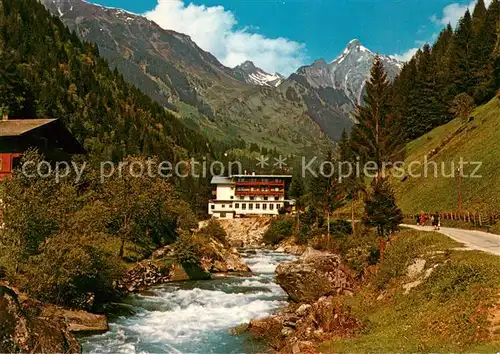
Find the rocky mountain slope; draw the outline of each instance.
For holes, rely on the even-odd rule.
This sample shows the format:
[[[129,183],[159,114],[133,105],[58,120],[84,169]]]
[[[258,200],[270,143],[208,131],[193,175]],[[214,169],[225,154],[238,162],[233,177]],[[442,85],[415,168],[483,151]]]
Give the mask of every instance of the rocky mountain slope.
[[[376,54],[361,45],[357,39],[350,41],[339,57],[328,64],[324,59],[318,59],[309,66],[305,66],[300,68],[280,85],[279,89],[290,99],[304,104],[308,113],[327,135],[338,141],[343,129],[349,130],[354,122],[353,114],[357,104],[361,103],[364,92],[365,82],[369,79],[371,67]],[[387,56],[381,56],[382,60],[390,78],[393,79],[400,71],[402,67],[401,63]],[[338,126],[333,127],[330,121],[339,121]]]
[[[180,113],[186,125],[201,131],[212,140],[219,140],[225,143],[241,146],[242,141],[293,153],[313,153],[333,144],[308,114],[305,108],[287,99],[282,92],[273,88],[246,83],[231,69],[224,66],[212,55],[202,50],[186,35],[163,29],[146,18],[118,9],[101,7],[79,0],[44,0],[45,6],[83,39],[97,43],[101,54],[130,82],[161,104]],[[333,126],[344,126],[345,116],[329,122]]]
[[[283,76],[277,73],[273,74],[269,74],[260,68],[256,67],[254,63],[250,61],[246,61],[238,66],[234,68],[234,73],[236,77],[245,82],[251,84],[263,86],[277,87],[283,82],[284,78]]]
[[[288,152],[317,152],[329,144],[329,139],[338,140],[343,130],[349,130],[354,123],[352,116],[356,104],[360,102],[366,81],[375,54],[361,45],[358,40],[351,41],[341,55],[329,64],[321,59],[308,66],[299,69],[286,80],[280,74],[269,74],[248,61],[232,69],[224,66],[212,55],[198,47],[189,36],[161,28],[155,23],[141,16],[118,9],[99,6],[79,0],[42,0],[47,8],[82,38],[98,44],[100,52],[126,79],[165,107],[178,112],[188,126],[202,131],[209,138],[239,145],[244,141]],[[398,73],[402,65],[392,58],[383,56],[383,60],[391,78]]]
[[[310,86],[317,89],[324,87],[329,87],[342,90],[353,104],[361,103],[364,90],[365,82],[369,77],[372,64],[376,54],[371,51],[362,45],[358,39],[351,40],[341,54],[331,62],[327,63],[324,59],[318,59],[312,65],[303,67],[298,70],[296,74],[305,79]],[[388,74],[389,78],[393,79],[398,74],[402,68],[402,63],[388,56],[380,55],[381,59]]]

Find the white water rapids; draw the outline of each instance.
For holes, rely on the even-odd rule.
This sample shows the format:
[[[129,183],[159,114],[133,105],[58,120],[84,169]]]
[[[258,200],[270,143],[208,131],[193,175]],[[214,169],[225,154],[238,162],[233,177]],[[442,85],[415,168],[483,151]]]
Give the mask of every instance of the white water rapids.
[[[261,352],[264,348],[256,343],[249,341],[245,335],[231,335],[230,330],[238,325],[249,322],[252,318],[267,316],[286,304],[286,294],[274,281],[274,271],[278,263],[294,260],[294,256],[262,250],[242,251],[242,256],[254,273],[255,277],[227,278],[205,281],[193,281],[168,284],[156,287],[139,295],[130,296],[126,302],[134,307],[137,315],[118,318],[110,323],[110,331],[104,334],[80,338],[85,353],[252,353]]]

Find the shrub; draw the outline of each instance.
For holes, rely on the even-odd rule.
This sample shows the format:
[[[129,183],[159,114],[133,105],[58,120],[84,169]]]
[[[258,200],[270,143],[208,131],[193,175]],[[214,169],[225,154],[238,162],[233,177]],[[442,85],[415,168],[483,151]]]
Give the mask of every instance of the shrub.
[[[485,269],[477,265],[463,264],[445,264],[436,268],[436,269],[431,275],[428,280],[428,284],[425,288],[424,295],[428,298],[436,298],[442,302],[446,301],[455,296],[466,291],[475,284],[484,283],[491,278]]]
[[[283,240],[291,236],[292,236],[295,224],[295,220],[291,217],[285,216],[280,216],[272,222],[268,230],[264,233],[263,238],[264,243],[272,245],[277,245]]]
[[[218,221],[214,219],[211,219],[205,227],[204,227],[200,230],[200,234],[205,235],[209,237],[213,237],[224,245],[228,247],[229,243],[227,239],[227,234]]]
[[[337,238],[342,238],[345,236],[350,235],[353,233],[352,226],[351,222],[344,220],[339,219],[331,221],[330,222],[330,230],[332,235]]]
[[[173,245],[173,253],[174,261],[179,264],[183,265],[192,264],[200,264],[201,260],[201,257],[199,249],[199,243],[194,235],[189,233],[182,233],[178,239]]]
[[[123,275],[124,270],[118,258],[101,250],[98,244],[85,243],[80,240],[58,236],[53,238],[42,254],[30,258],[26,271],[27,291],[40,300],[68,307],[92,309],[93,303],[86,303],[90,296],[94,296],[96,304],[112,299],[115,293],[113,283]]]

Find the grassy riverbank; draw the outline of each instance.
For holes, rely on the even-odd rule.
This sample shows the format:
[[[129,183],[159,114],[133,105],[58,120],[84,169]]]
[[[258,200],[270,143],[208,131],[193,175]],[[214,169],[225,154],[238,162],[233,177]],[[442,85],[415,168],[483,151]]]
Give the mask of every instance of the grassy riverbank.
[[[321,351],[327,353],[372,352],[492,352],[498,348],[499,333],[492,324],[500,318],[500,308],[497,304],[500,284],[500,258],[495,256],[476,251],[465,251],[457,249],[460,245],[445,236],[435,233],[425,233],[417,231],[404,230],[389,244],[382,260],[372,274],[368,276],[368,281],[353,297],[344,297],[341,301],[351,308],[351,314],[363,321],[363,328],[350,338],[341,338],[323,343],[320,347]],[[425,260],[425,267],[414,266],[412,271],[408,268],[417,258],[421,265]],[[405,295],[405,287],[412,283],[416,286]]]

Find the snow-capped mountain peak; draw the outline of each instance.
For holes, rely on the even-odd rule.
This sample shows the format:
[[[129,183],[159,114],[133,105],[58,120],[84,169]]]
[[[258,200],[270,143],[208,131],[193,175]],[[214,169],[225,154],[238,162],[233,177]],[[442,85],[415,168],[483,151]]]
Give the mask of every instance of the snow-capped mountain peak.
[[[312,87],[318,88],[330,87],[343,90],[353,104],[359,104],[362,100],[366,80],[369,78],[371,67],[376,54],[362,45],[358,39],[353,39],[347,45],[340,55],[328,64],[321,60],[315,61],[312,65],[303,67],[297,71],[297,75],[303,76]],[[402,68],[402,63],[388,56],[379,55],[390,78],[394,78]]]
[[[233,69],[235,76],[239,79],[248,83],[261,86],[266,86],[275,87],[279,86],[284,79],[284,77],[277,73],[273,74],[270,74],[259,68],[255,66],[254,62],[246,61]]]

